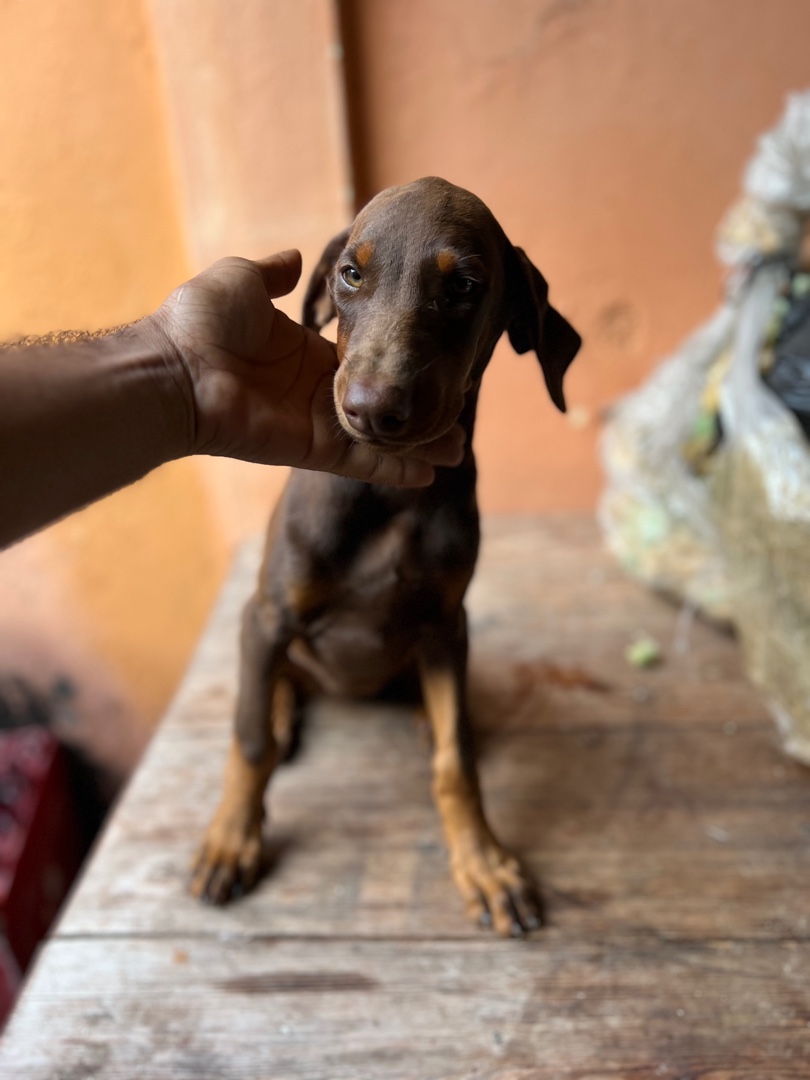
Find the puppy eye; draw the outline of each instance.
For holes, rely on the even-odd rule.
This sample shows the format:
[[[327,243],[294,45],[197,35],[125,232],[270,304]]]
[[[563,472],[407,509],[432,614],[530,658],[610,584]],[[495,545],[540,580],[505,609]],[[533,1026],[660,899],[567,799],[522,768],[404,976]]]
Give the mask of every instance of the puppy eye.
[[[460,276],[452,279],[452,292],[457,296],[464,297],[468,297],[474,294],[479,288],[479,282],[472,278]]]
[[[346,266],[341,272],[341,276],[344,282],[353,289],[358,289],[361,285],[363,280],[362,276],[357,269],[351,266]]]

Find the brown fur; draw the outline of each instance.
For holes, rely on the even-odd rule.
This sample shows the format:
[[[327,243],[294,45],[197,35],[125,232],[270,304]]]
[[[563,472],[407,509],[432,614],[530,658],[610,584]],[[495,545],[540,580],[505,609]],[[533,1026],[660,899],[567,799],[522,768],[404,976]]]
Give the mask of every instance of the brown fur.
[[[475,196],[434,177],[381,193],[359,214],[353,226],[330,243],[314,273],[305,302],[305,324],[319,329],[337,313],[339,366],[334,383],[335,412],[341,424],[357,440],[392,451],[436,439],[459,421],[468,433],[464,462],[456,468],[439,470],[433,487],[416,491],[388,489],[321,474],[294,472],[272,519],[257,593],[247,605],[243,622],[239,697],[234,738],[221,803],[199,854],[191,883],[194,894],[218,903],[251,886],[259,873],[263,791],[287,741],[295,709],[312,690],[351,696],[374,696],[399,676],[417,675],[434,736],[433,789],[450,851],[451,871],[471,917],[490,922],[500,934],[519,934],[539,924],[539,907],[529,878],[493,836],[483,811],[465,702],[467,635],[463,598],[474,569],[479,539],[472,435],[481,376],[504,329],[518,352],[536,351],[553,401],[563,409],[562,379],[581,342],[575,331],[547,302],[547,284],[522,250],[511,245],[490,212]]]

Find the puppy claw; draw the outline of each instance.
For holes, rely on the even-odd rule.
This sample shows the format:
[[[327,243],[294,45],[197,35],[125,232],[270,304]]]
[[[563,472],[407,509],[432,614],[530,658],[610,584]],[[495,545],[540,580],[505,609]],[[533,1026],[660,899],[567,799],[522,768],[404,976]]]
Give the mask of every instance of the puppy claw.
[[[192,865],[189,888],[192,895],[209,904],[220,906],[240,897],[254,886],[260,874],[262,866],[262,847],[259,833],[247,835],[239,831],[220,831],[213,826]]]
[[[540,912],[540,903],[533,889],[525,883],[519,887],[510,889],[509,893],[516,920],[523,930],[529,932],[537,929],[543,924]]]
[[[541,925],[540,908],[533,886],[517,861],[489,838],[453,860],[453,875],[466,901],[467,913],[482,928],[491,928],[502,937],[521,938]]]

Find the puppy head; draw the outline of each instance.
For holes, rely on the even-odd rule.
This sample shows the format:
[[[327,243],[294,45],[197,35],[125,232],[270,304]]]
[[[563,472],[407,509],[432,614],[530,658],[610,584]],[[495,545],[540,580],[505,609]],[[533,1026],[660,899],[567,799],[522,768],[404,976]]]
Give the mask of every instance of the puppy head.
[[[459,417],[467,391],[479,380],[501,333],[507,329],[516,352],[536,350],[553,402],[565,410],[561,379],[580,346],[579,334],[547,302],[548,285],[521,249],[512,247],[487,207],[472,194],[435,177],[381,192],[360,213],[352,226],[330,241],[309,283],[304,306],[304,324],[318,330],[338,315],[337,347],[339,363],[334,385],[335,406],[340,423],[353,438],[392,450],[429,442],[449,430]]]

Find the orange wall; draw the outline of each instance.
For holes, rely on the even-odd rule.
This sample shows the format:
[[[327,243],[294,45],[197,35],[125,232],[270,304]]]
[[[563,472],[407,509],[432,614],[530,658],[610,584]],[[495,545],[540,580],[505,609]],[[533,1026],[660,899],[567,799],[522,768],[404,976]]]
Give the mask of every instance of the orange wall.
[[[80,3],[8,1],[0,5],[0,230],[0,336],[7,339],[55,328],[94,328],[127,322],[151,310],[188,271],[150,25],[143,4],[125,0],[84,0]],[[116,769],[126,769],[137,756],[153,716],[165,706],[226,564],[194,462],[181,462],[0,555],[0,671],[24,673],[45,687],[66,676],[78,687],[75,711],[93,730],[100,755]],[[184,552],[180,538],[190,533],[196,537]]]
[[[159,301],[187,267],[178,217],[150,26],[141,4],[127,0],[84,0],[80,3],[5,1],[0,8],[0,134],[0,333],[5,339],[20,332],[40,333],[58,326],[116,325],[144,312]]]
[[[592,506],[600,482],[595,447],[598,412],[634,383],[715,305],[720,290],[711,237],[759,132],[778,117],[786,91],[807,86],[810,6],[800,0],[568,0],[244,0],[41,0],[5,0],[0,10],[0,337],[57,328],[113,325],[143,315],[191,271],[223,252],[252,255],[291,245],[302,247],[309,268],[323,243],[347,219],[355,179],[359,200],[384,186],[434,172],[471,188],[488,202],[514,241],[525,246],[551,282],[553,300],[583,330],[587,343],[568,380],[569,418],[554,413],[534,362],[501,346],[488,373],[477,437],[485,512]],[[66,673],[81,688],[76,710],[102,733],[102,757],[122,767],[131,762],[177,681],[238,539],[261,526],[284,472],[216,459],[176,463],[0,556],[0,670],[26,671],[45,684]],[[341,69],[341,27],[345,43],[346,100],[352,139],[347,140]],[[299,292],[285,308],[297,313]]]
[[[323,240],[343,224],[351,198],[344,189],[345,165],[330,0],[246,0],[238,6],[210,0],[86,0],[79,4],[9,0],[0,5],[0,280],[0,339],[66,327],[96,328],[128,322],[152,310],[175,285],[221,253],[259,255],[281,247],[302,246],[311,263]],[[178,461],[0,555],[0,673],[19,673],[46,689],[65,676],[76,686],[77,738],[91,741],[96,756],[120,774],[130,769],[181,676],[239,539],[263,526],[286,472],[222,459]],[[282,305],[298,311],[298,299]]]
[[[292,246],[301,249],[307,275],[327,239],[340,230],[352,212],[337,59],[337,29],[330,0],[179,0],[149,0],[171,142],[178,164],[178,201],[194,271],[222,256],[235,254],[253,258]],[[220,459],[206,461],[200,474],[219,530],[229,547],[250,531],[261,529],[286,476],[286,471]],[[292,317],[299,318],[304,284],[278,304]]]
[[[810,5],[803,0],[515,0],[499,4],[488,0],[345,0],[361,194],[427,174],[438,174],[472,190],[488,203],[514,242],[524,246],[550,281],[552,299],[575,323],[587,342],[566,380],[570,420],[556,414],[528,357],[516,358],[503,343],[487,376],[476,440],[481,464],[481,502],[488,512],[592,506],[601,484],[595,445],[599,410],[632,385],[716,305],[720,285],[712,248],[715,225],[737,190],[741,169],[760,131],[777,120],[787,91],[810,85]]]

